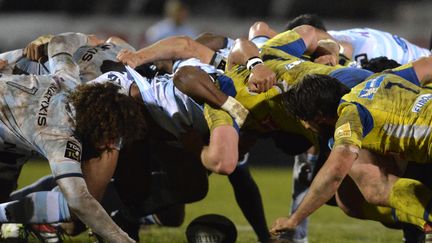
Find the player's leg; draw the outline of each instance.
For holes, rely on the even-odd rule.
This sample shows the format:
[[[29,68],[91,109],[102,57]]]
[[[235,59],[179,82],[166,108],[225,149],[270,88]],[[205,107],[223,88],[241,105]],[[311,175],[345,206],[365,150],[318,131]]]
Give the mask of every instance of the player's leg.
[[[309,186],[307,179],[311,179],[313,174],[314,174],[312,166],[307,170],[306,165],[313,165],[307,161],[307,155],[306,151],[312,147],[312,143],[302,136],[295,134],[291,134],[278,132],[278,133],[270,134],[277,147],[289,155],[306,154],[303,156],[295,156],[293,171],[293,181],[292,202],[290,211],[294,212],[302,201],[308,190]],[[295,230],[294,234],[282,234],[280,238],[300,243],[304,243],[308,242],[307,235],[308,219],[305,219]]]
[[[230,182],[233,188],[235,196],[237,203],[258,237],[259,242],[267,242],[270,238],[270,236],[265,217],[261,196],[259,189],[250,172],[247,164],[248,154],[245,155],[242,161],[240,161],[233,173],[228,176]]]
[[[25,160],[24,156],[12,153],[4,152],[0,152],[0,202],[5,202],[9,200],[9,194],[17,188],[17,182],[19,175],[21,171],[23,161],[20,160]]]
[[[52,175],[48,175],[39,179],[35,182],[27,186],[15,191],[10,194],[10,200],[18,200],[23,198],[29,194],[33,192],[44,191],[49,191],[56,187],[57,185]]]
[[[367,202],[376,205],[394,208],[401,213],[407,214],[417,218],[423,219],[430,222],[432,217],[429,211],[429,207],[432,197],[432,191],[419,181],[411,179],[398,177],[400,172],[392,158],[377,156],[365,150],[361,150],[359,154],[359,159],[353,166],[349,174],[360,190]]]
[[[16,200],[0,204],[0,223],[17,223],[30,224],[34,223],[38,224],[45,223],[56,223],[70,220],[71,217],[68,206],[61,192],[55,191],[40,191],[38,192],[30,193],[29,195],[25,196],[19,200]]]

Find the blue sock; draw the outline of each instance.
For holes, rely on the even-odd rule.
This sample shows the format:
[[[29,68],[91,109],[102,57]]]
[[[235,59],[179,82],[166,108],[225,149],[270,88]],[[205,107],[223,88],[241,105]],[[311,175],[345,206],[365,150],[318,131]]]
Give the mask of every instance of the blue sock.
[[[29,194],[22,199],[0,204],[0,223],[51,223],[62,222],[70,220],[70,213],[66,201],[60,192],[52,191],[42,191]]]

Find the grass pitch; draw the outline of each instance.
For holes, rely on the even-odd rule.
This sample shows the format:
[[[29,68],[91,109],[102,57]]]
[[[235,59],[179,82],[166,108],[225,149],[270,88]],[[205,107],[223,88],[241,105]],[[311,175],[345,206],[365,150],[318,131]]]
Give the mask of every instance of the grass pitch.
[[[235,201],[232,189],[227,178],[223,176],[212,174],[210,178],[210,191],[204,200],[187,206],[185,223],[180,228],[168,228],[153,226],[146,226],[140,231],[141,242],[150,243],[179,243],[186,242],[185,231],[186,226],[195,218],[204,214],[213,213],[225,215],[236,224],[238,232],[237,243],[248,243],[257,241],[254,233],[242,214]],[[314,243],[368,243],[375,243],[402,242],[402,231],[388,229],[376,222],[352,219],[345,215],[337,207],[324,206],[315,213],[311,218],[309,232],[309,242]],[[287,215],[291,201],[291,169],[287,167],[270,168],[262,167],[252,167],[252,173],[261,191],[268,225],[272,224],[273,220],[280,216]],[[34,181],[43,175],[49,174],[48,163],[29,162],[24,168],[18,185],[23,186]],[[91,242],[91,240],[85,233],[80,236],[68,239],[65,242]]]

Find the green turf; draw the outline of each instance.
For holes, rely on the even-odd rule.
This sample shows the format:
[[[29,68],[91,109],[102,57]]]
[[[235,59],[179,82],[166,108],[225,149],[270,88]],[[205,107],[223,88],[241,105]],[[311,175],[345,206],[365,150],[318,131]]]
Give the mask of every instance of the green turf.
[[[236,224],[239,233],[237,242],[245,243],[256,242],[256,238],[251,228],[245,220],[235,202],[232,190],[226,177],[218,175],[210,175],[210,189],[207,197],[201,201],[187,206],[186,211],[186,219],[184,225],[179,228],[163,228],[152,226],[143,228],[141,232],[141,242],[152,242],[156,243],[165,242],[186,242],[184,231],[188,223],[195,218],[203,214],[215,213],[224,215],[228,217]],[[312,216],[310,226],[309,242],[314,243],[335,243],[356,242],[360,243],[371,242],[401,242],[402,236],[400,231],[387,229],[378,223],[370,221],[363,221],[352,219],[346,216],[338,209],[334,207],[325,206]],[[260,188],[264,203],[268,224],[270,225],[274,219],[287,214],[290,203],[291,181],[291,170],[288,168],[252,168],[252,172]],[[24,168],[20,181],[20,186],[24,185],[33,181],[45,174],[49,174],[49,170],[45,163],[28,163]],[[89,238],[85,235],[70,240],[66,242],[90,242]]]

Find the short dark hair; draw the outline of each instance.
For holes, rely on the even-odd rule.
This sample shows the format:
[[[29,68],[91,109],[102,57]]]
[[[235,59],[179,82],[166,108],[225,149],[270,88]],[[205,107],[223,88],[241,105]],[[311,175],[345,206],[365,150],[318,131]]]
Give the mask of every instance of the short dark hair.
[[[287,92],[283,94],[284,105],[288,112],[302,120],[308,121],[312,121],[317,115],[321,115],[329,117],[337,117],[337,108],[340,102],[342,96],[350,91],[350,89],[334,78],[327,75],[315,74],[311,74],[306,76],[300,81],[291,87]]]
[[[373,72],[376,73],[381,72],[388,69],[392,69],[400,66],[402,65],[392,59],[388,59],[388,58],[384,56],[380,56],[380,57],[373,58],[367,61],[361,63],[362,68]]]
[[[109,60],[104,60],[100,68],[101,72],[104,73],[111,71],[124,72],[126,71],[125,65],[123,63],[115,61]]]
[[[319,16],[315,14],[311,14],[308,13],[304,14],[303,14],[296,17],[287,23],[285,30],[290,30],[298,26],[303,25],[310,25],[318,29],[325,31],[327,31],[327,30],[324,24]]]
[[[99,156],[101,152],[98,146],[102,146],[106,143],[111,141],[115,142],[121,138],[125,143],[130,142],[143,137],[146,130],[146,125],[141,105],[131,97],[124,94],[119,93],[120,86],[112,83],[109,82],[105,83],[83,84],[78,86],[68,94],[67,99],[76,111],[75,120],[75,134],[83,145],[83,157],[87,159]]]

